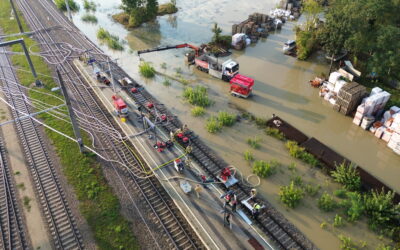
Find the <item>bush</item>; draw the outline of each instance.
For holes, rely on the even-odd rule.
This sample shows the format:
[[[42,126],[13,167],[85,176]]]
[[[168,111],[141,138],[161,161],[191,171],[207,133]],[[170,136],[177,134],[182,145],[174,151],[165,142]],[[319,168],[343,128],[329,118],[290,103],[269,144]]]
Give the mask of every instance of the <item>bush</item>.
[[[55,5],[56,3],[57,8],[63,11],[67,11],[67,6],[66,8],[65,0],[55,0]],[[68,4],[70,9],[70,11],[75,12],[79,10],[79,5],[73,0],[68,0]]]
[[[220,123],[216,117],[212,116],[207,120],[206,127],[206,128],[208,132],[213,133],[219,132],[222,128],[222,124]]]
[[[315,197],[318,193],[321,187],[320,186],[320,185],[313,186],[315,185],[311,184],[307,184],[304,188],[305,192],[312,197]]]
[[[291,156],[301,160],[310,165],[314,167],[319,165],[319,162],[314,156],[307,152],[305,150],[303,147],[298,146],[297,142],[292,141],[288,140],[285,145],[288,150],[289,148],[289,153]]]
[[[344,223],[342,217],[340,215],[336,214],[334,220],[333,226],[335,227],[339,227],[343,226]]]
[[[297,54],[297,58],[301,60],[305,60],[306,59],[310,56],[314,49],[317,43],[317,41],[316,36],[314,31],[305,31],[301,30],[296,33]]]
[[[280,199],[284,204],[290,208],[295,208],[300,202],[303,197],[304,193],[302,189],[296,187],[293,181],[288,186],[284,186],[280,187],[280,191],[279,193]]]
[[[384,229],[386,235],[393,237],[399,237],[400,230],[400,226],[399,222],[400,218],[400,204],[394,204],[393,200],[395,193],[391,191],[386,193],[383,189],[381,192],[374,190],[369,194],[365,194],[364,197],[365,212],[368,218],[368,222],[370,226],[373,230]]]
[[[84,5],[84,9],[87,11],[96,11],[96,4],[94,2],[86,0],[84,0],[83,5]]]
[[[259,138],[255,136],[254,138],[249,138],[248,137],[247,142],[252,148],[256,149],[259,149],[261,147],[260,142],[261,142],[261,138]]]
[[[150,63],[146,62],[142,62],[139,66],[139,71],[142,76],[146,78],[153,78],[155,75],[156,70],[152,67]]]
[[[334,191],[334,195],[337,197],[342,198],[342,199],[347,197],[347,191],[342,189],[339,189]]]
[[[249,162],[254,160],[254,156],[252,152],[250,150],[246,150],[243,155],[245,160]]]
[[[318,207],[322,210],[327,212],[331,211],[336,208],[336,203],[332,197],[332,196],[325,192],[318,200]]]
[[[183,96],[190,104],[202,107],[207,107],[211,105],[212,103],[210,99],[209,100],[207,90],[205,87],[201,86],[196,86],[195,88],[189,87],[185,88],[183,92]]]
[[[340,249],[347,250],[356,250],[356,246],[354,242],[352,241],[350,237],[342,236],[344,235],[339,235],[339,238],[341,242],[340,247]]]
[[[159,15],[172,14],[177,12],[178,10],[178,9],[175,4],[174,5],[171,1],[170,3],[162,4],[160,5],[158,9],[158,13],[157,14]]]
[[[297,175],[295,176],[291,176],[291,181],[294,182],[295,185],[299,187],[302,187],[303,185],[303,181],[301,177],[302,176]]]
[[[91,14],[87,14],[89,13],[86,14],[81,17],[82,21],[87,22],[93,23],[97,23],[98,22],[97,17]]]
[[[116,50],[124,50],[124,49],[123,45],[119,42],[119,38],[117,36],[113,35],[103,28],[101,26],[97,32],[97,38],[108,45],[109,48]]]
[[[199,116],[203,116],[205,113],[205,109],[202,107],[196,106],[192,108],[191,111],[192,116],[198,117]]]
[[[130,28],[134,28],[139,26],[144,22],[146,22],[148,18],[147,19],[146,8],[142,7],[140,7],[132,10],[129,15],[128,27]]]
[[[225,111],[220,111],[218,114],[218,119],[224,127],[225,126],[231,126],[235,124],[236,120],[236,115],[229,113]]]
[[[268,162],[262,161],[264,160],[258,160],[260,161],[255,161],[253,164],[253,173],[260,177],[265,178],[270,176],[276,173],[277,169],[280,165],[280,163],[275,160],[272,160]]]
[[[347,190],[352,191],[356,191],[360,190],[361,184],[361,180],[357,170],[354,164],[349,165],[345,163],[343,163],[339,165],[336,165],[336,169],[334,171],[330,171],[333,178],[336,182],[341,183]]]
[[[168,79],[164,79],[163,83],[161,83],[165,86],[170,86],[171,84],[171,83]]]
[[[279,129],[270,127],[267,127],[265,130],[265,132],[266,134],[275,138],[283,141],[285,138],[282,132],[279,131]]]
[[[356,192],[349,192],[345,195],[349,198],[348,199],[341,202],[340,204],[345,210],[346,215],[347,214],[349,222],[350,221],[355,221],[357,220],[363,215],[365,208],[362,195]]]

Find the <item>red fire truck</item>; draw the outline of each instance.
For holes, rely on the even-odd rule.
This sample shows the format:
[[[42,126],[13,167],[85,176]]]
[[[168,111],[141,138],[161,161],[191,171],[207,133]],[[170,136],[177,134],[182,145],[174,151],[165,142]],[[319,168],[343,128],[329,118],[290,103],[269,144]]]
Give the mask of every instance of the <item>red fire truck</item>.
[[[113,95],[112,97],[113,103],[115,110],[116,114],[120,117],[124,117],[124,118],[128,116],[128,108],[126,104],[123,99],[119,96],[117,95]]]

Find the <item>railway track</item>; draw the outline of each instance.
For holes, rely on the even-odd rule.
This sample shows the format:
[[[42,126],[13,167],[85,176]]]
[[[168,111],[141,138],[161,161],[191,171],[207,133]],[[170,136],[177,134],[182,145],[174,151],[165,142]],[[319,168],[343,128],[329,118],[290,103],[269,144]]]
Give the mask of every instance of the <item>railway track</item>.
[[[83,249],[82,239],[78,230],[59,181],[54,167],[41,136],[36,125],[33,120],[29,119],[17,120],[15,123],[17,130],[29,167],[30,172],[33,178],[42,209],[49,226],[50,231],[56,248],[71,249]],[[7,80],[3,81],[3,87],[7,100],[16,109],[12,109],[12,115],[15,120],[22,114],[30,114],[30,108],[23,98],[19,97],[25,92],[18,84],[18,80],[14,72],[11,68],[12,64],[7,56],[3,52],[0,56],[2,62],[9,67],[3,67],[1,72],[2,78]]]
[[[109,158],[122,163],[130,167],[130,171],[123,169],[140,192],[150,209],[148,212],[151,213],[156,223],[159,223],[169,243],[169,248],[180,249],[197,249],[202,248],[202,244],[200,240],[183,217],[171,199],[160,184],[156,177],[149,178],[144,174],[137,158],[127,146],[128,142],[122,143],[121,141],[111,138],[107,133],[97,133],[95,136],[101,146],[102,150]],[[117,129],[122,135],[122,132],[111,116],[105,108],[99,105],[95,94],[80,76],[80,74],[70,61],[66,61],[58,67],[65,78],[65,82],[68,88],[75,100],[75,108],[91,117],[90,122],[96,123],[102,126],[108,126]],[[41,43],[46,44],[43,49],[48,51],[60,62],[64,61],[62,54],[56,44],[58,40],[65,41],[68,39],[75,42],[79,45],[89,43],[90,48],[95,45],[88,42],[85,37],[73,36],[67,35],[54,38],[54,34],[46,31],[35,35],[35,38]],[[31,1],[19,0],[18,3],[28,22],[33,30],[40,29],[44,29],[43,21],[32,10]],[[58,24],[63,25],[69,29],[75,29],[55,7],[53,3],[43,0],[38,1],[48,13]]]
[[[28,246],[25,234],[25,230],[22,218],[21,217],[16,197],[15,190],[11,177],[10,168],[7,159],[7,153],[5,147],[3,143],[2,138],[0,138],[0,231],[1,235],[0,242],[0,249],[28,249]]]

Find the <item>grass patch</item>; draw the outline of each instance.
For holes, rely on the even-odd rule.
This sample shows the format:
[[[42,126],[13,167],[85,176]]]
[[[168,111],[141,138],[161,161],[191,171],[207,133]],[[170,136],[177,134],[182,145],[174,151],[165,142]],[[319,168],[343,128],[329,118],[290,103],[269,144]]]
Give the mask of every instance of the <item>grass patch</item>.
[[[192,116],[196,117],[203,116],[205,114],[205,110],[204,108],[199,106],[196,106],[192,108],[191,111]]]
[[[88,11],[94,11],[92,12],[96,11],[96,5],[93,1],[85,0],[84,0],[83,5],[85,10]]]
[[[304,195],[304,193],[302,189],[297,187],[296,186],[293,181],[287,186],[281,186],[280,189],[279,194],[281,202],[283,202],[286,206],[290,208],[294,208],[298,206],[300,202]]]
[[[285,145],[288,150],[289,150],[289,154],[293,157],[301,160],[310,165],[314,167],[319,165],[319,161],[311,154],[307,152],[306,152],[304,148],[299,146],[296,142],[292,141],[288,140]]]
[[[30,202],[31,200],[32,199],[27,196],[24,196],[23,199],[23,204],[24,206],[27,210],[29,212],[31,208]]]
[[[96,16],[88,13],[86,14],[81,17],[82,21],[92,23],[97,23],[98,21]]]
[[[104,178],[102,171],[95,158],[91,156],[80,154],[79,150],[76,143],[58,134],[46,129],[45,131],[60,158],[63,172],[66,176],[68,181],[73,187],[79,201],[79,208],[92,231],[99,249],[139,249],[128,221],[124,219],[120,213],[120,205],[118,200]],[[18,27],[15,20],[10,20],[10,14],[11,10],[9,1],[5,0],[0,0],[0,21],[2,25],[2,29],[5,34],[19,33]],[[73,137],[74,135],[71,125],[55,118],[45,113],[43,113],[38,116],[43,122],[64,133]],[[38,74],[53,75],[44,60],[40,57],[33,56],[32,60]],[[52,105],[59,105],[60,101],[52,97],[37,92],[29,91],[30,98],[38,99]],[[57,87],[52,78],[40,78],[44,84],[44,87],[37,90],[63,98],[60,93],[51,92],[51,88]],[[29,71],[29,66],[24,55],[13,55],[11,58],[14,65]],[[17,75],[24,86],[29,86],[35,80],[29,72],[17,71]],[[37,43],[28,37],[23,37],[28,48]],[[22,52],[22,48],[16,45],[11,47],[13,52]],[[21,21],[25,31],[29,30],[20,12]],[[28,197],[24,199],[24,203],[28,203]],[[10,37],[8,40],[16,39],[16,37]],[[116,231],[117,226],[122,230]]]
[[[109,48],[115,50],[123,51],[124,49],[123,45],[122,44],[117,36],[113,35],[102,27],[100,27],[97,32],[97,37],[101,42],[106,43]]]
[[[211,105],[212,103],[208,96],[207,90],[205,87],[201,86],[196,86],[195,88],[189,87],[185,88],[183,91],[183,95],[184,99],[188,101],[190,104],[202,107],[207,107]]]
[[[67,7],[65,1],[66,0],[55,0],[55,5],[56,3],[57,8],[63,11],[67,11]],[[79,10],[79,5],[73,0],[67,0],[69,5],[70,11],[75,12]]]
[[[225,126],[233,126],[235,124],[236,120],[236,115],[229,113],[225,111],[220,111],[218,114],[218,119],[224,127]]]
[[[23,190],[24,191],[26,189],[24,183],[19,183],[18,185],[17,183],[17,188]]]
[[[149,62],[142,62],[139,66],[139,72],[143,77],[148,78],[153,78],[155,76],[155,72],[156,72],[154,68],[153,68]]]
[[[253,173],[260,177],[265,178],[271,176],[277,172],[277,168],[281,165],[278,161],[274,160],[272,160],[268,162],[262,161],[264,160],[258,160],[260,161],[255,161],[253,164]]]
[[[254,161],[254,156],[252,151],[248,150],[246,150],[243,154],[245,160],[248,162]]]
[[[317,195],[321,187],[320,185],[318,185],[308,184],[304,186],[304,190],[309,196],[314,197]]]
[[[174,3],[170,2],[168,3],[167,3],[159,5],[159,6],[157,14],[159,15],[172,14],[177,12],[178,10],[178,9]]]
[[[275,138],[282,141],[286,139],[285,138],[282,132],[278,131],[280,130],[276,128],[267,127],[265,130],[265,132],[266,134]]]
[[[20,171],[16,171],[15,170],[14,175],[20,175],[21,174]]]
[[[217,118],[213,116],[212,116],[207,120],[206,127],[207,131],[210,133],[215,133],[219,132],[222,128],[222,126],[221,122],[219,122]]]
[[[253,138],[249,138],[246,140],[247,144],[249,144],[252,148],[257,149],[259,149],[261,146],[260,141],[261,143],[261,138],[260,138],[256,136]]]

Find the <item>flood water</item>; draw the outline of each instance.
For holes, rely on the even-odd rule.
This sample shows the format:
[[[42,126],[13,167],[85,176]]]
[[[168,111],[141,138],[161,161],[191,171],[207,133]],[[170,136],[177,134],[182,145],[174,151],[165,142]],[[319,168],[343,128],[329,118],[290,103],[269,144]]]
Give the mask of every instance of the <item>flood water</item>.
[[[248,99],[241,99],[229,96],[228,84],[187,66],[184,56],[186,49],[157,52],[142,55],[143,59],[152,63],[157,70],[174,76],[179,67],[184,77],[193,81],[192,85],[200,84],[209,88],[210,96],[216,103],[207,110],[207,115],[202,118],[193,118],[190,113],[190,105],[184,102],[180,96],[184,85],[174,82],[168,87],[162,85],[163,77],[158,76],[151,80],[143,79],[139,76],[138,70],[139,58],[134,51],[161,45],[174,45],[182,43],[189,43],[196,45],[210,41],[212,35],[211,28],[214,22],[218,22],[225,34],[230,34],[232,24],[240,22],[253,12],[267,13],[276,6],[277,1],[273,0],[256,1],[198,0],[177,0],[179,11],[176,15],[168,15],[157,18],[156,22],[128,31],[121,25],[112,21],[111,15],[119,12],[120,1],[96,0],[100,4],[95,14],[99,20],[98,24],[83,23],[80,19],[84,13],[84,9],[74,15],[74,23],[93,41],[114,58],[118,58],[118,63],[134,78],[144,85],[146,89],[198,134],[227,161],[233,164],[246,176],[251,174],[251,169],[243,159],[242,154],[248,147],[245,141],[256,134],[263,139],[261,150],[253,150],[257,159],[268,160],[275,158],[287,165],[292,161],[282,143],[266,136],[253,125],[244,121],[231,128],[224,128],[220,134],[209,134],[204,127],[207,118],[221,110],[236,112],[238,107],[264,118],[268,118],[274,113],[286,120],[308,135],[316,138],[376,176],[399,193],[400,191],[400,157],[387,148],[386,143],[353,124],[352,119],[335,112],[330,105],[318,97],[318,90],[310,87],[308,81],[323,72],[327,73],[328,65],[321,54],[316,54],[308,61],[299,61],[282,53],[283,42],[294,37],[293,28],[296,23],[286,23],[281,31],[272,34],[266,38],[240,52],[235,51],[231,57],[240,63],[240,72],[255,79],[254,95]],[[260,192],[322,249],[337,249],[339,246],[338,229],[326,230],[320,229],[320,223],[334,217],[333,213],[320,215],[313,199],[308,198],[301,207],[292,212],[284,209],[277,199],[280,185],[287,185],[289,173],[283,169],[275,178],[261,181]],[[103,27],[127,42],[125,52],[115,52],[100,44],[96,37],[97,27]],[[298,162],[298,173],[304,180],[325,185],[325,190],[332,190],[336,187],[326,176],[312,170]],[[357,230],[351,230],[353,226],[342,229],[343,233],[359,240],[371,239],[371,248],[378,243],[375,236],[365,229],[365,223],[356,223]],[[167,69],[161,69],[160,63],[167,63]]]

